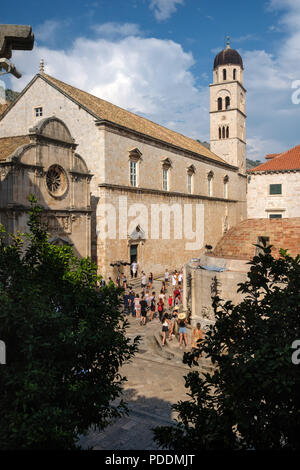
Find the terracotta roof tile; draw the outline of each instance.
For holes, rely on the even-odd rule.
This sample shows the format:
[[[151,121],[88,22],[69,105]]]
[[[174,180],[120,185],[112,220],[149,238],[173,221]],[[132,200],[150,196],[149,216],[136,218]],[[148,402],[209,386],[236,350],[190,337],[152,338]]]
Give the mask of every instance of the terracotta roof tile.
[[[277,153],[273,153],[271,154],[267,154],[265,158],[266,159],[271,159],[281,154]]]
[[[119,107],[113,104],[74,87],[44,73],[41,73],[40,76],[50,82],[77,102],[85,107],[100,119],[106,120],[123,126],[138,132],[152,137],[181,148],[223,163],[226,162],[204,146],[193,139],[166,128],[147,119]]]
[[[300,170],[300,145],[298,145],[289,150],[269,159],[268,161],[248,171],[249,172],[262,172],[275,171],[296,170]]]
[[[3,161],[7,159],[17,148],[29,143],[31,141],[30,140],[29,136],[23,135],[24,136],[20,136],[8,137],[0,138],[0,161]]]

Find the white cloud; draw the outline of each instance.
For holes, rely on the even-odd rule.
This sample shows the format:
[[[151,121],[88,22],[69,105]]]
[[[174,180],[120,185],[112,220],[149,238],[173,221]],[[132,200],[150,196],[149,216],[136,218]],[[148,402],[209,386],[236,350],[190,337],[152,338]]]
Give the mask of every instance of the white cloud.
[[[208,140],[209,118],[209,91],[207,86],[200,90],[196,85],[196,81],[190,68],[194,65],[194,59],[191,53],[185,52],[180,45],[170,40],[129,36],[118,40],[99,38],[92,40],[85,38],[78,38],[69,50],[57,50],[37,46],[29,53],[18,51],[14,54],[14,62],[24,75],[19,81],[14,80],[14,89],[21,90],[38,70],[41,57],[45,62],[45,72],[55,77],[131,111],[143,115],[151,120],[189,136],[203,140]]]
[[[137,36],[141,36],[142,33],[138,24],[132,23],[107,22],[102,24],[97,25],[93,25],[92,28],[99,36],[112,38],[116,37]]]
[[[176,10],[177,9],[177,5],[182,5],[184,4],[184,0],[150,0],[150,9],[154,10],[154,14],[157,20],[160,21],[168,19]]]
[[[263,160],[267,153],[274,153],[286,150],[299,143],[299,135],[298,126],[300,110],[300,105],[294,105],[291,100],[293,92],[292,85],[294,80],[300,80],[300,2],[293,0],[272,0],[268,3],[270,9],[277,13],[278,22],[282,34],[277,46],[272,55],[265,50],[241,51],[245,69],[245,86],[248,90],[247,97],[247,113],[248,117],[247,124],[247,151],[248,157]],[[278,25],[273,25],[272,30],[279,30]]]
[[[66,21],[50,20],[46,20],[45,22],[37,26],[34,30],[35,37],[37,41],[46,42],[49,44],[53,43],[55,39],[55,36],[59,29],[60,29],[66,25]]]

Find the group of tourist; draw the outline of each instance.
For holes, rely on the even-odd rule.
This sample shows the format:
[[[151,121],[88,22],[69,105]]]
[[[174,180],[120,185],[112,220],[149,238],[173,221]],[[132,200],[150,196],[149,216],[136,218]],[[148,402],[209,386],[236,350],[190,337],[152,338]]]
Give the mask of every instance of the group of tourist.
[[[137,294],[132,290],[126,291],[127,285],[123,284],[125,290],[124,297],[124,309],[125,313],[134,316],[140,323],[143,327],[149,321],[156,319],[160,320],[162,331],[162,347],[164,347],[167,341],[172,341],[175,335],[179,335],[179,347],[188,346],[187,331],[187,325],[188,321],[185,313],[179,313],[179,308],[182,302],[183,275],[182,271],[175,271],[170,274],[167,269],[161,284],[160,292],[157,296],[155,291],[152,290],[153,280],[153,275],[151,272],[147,277],[144,271],[141,272],[141,284],[142,292]],[[192,331],[191,340],[191,346],[193,350],[198,348],[197,340],[202,339],[201,325],[197,324],[196,328]]]
[[[160,320],[162,331],[162,347],[164,347],[167,341],[172,341],[175,335],[179,335],[179,347],[188,347],[187,330],[187,325],[188,321],[185,313],[179,313],[179,308],[182,302],[183,278],[183,272],[175,270],[170,274],[166,268],[163,280],[161,282],[160,292],[157,297],[155,290],[152,290],[153,284],[153,274],[151,273],[147,276],[144,271],[141,271],[141,293],[135,293],[130,287],[128,291],[128,282],[125,274],[118,278],[116,284],[124,289],[124,313],[136,318],[139,322],[141,326],[145,326],[147,322],[156,319]],[[198,340],[202,340],[203,336],[200,323],[197,323],[196,328],[192,329],[191,340],[191,345],[192,351],[199,348]],[[132,263],[131,268],[131,277],[136,277],[137,271],[137,267],[136,263]],[[108,285],[114,285],[113,280],[109,278]]]

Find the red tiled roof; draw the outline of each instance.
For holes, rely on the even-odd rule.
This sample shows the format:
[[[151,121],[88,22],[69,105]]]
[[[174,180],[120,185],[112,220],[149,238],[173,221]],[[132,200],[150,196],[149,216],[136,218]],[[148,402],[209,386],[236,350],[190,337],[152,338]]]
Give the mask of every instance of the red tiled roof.
[[[264,172],[275,171],[296,170],[300,170],[300,144],[287,151],[277,155],[273,157],[269,157],[268,161],[248,171],[249,172]]]
[[[277,153],[273,153],[271,154],[267,154],[265,158],[266,159],[271,159],[281,154]]]

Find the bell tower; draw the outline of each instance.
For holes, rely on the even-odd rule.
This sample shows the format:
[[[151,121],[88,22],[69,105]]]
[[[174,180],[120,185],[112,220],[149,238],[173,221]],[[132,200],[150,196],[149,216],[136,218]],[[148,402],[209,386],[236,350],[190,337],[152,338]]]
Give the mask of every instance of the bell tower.
[[[243,85],[243,62],[239,53],[235,50],[230,48],[230,42],[228,36],[226,49],[222,50],[215,58],[213,72],[213,82],[210,86],[210,149],[217,155],[230,164],[238,167],[240,172],[245,174],[246,168],[246,109],[245,105],[246,95],[246,90]]]

